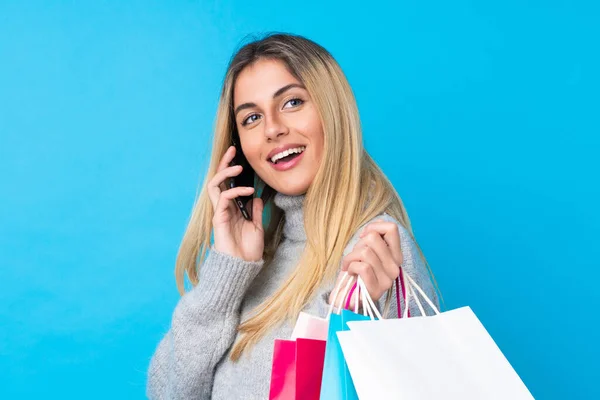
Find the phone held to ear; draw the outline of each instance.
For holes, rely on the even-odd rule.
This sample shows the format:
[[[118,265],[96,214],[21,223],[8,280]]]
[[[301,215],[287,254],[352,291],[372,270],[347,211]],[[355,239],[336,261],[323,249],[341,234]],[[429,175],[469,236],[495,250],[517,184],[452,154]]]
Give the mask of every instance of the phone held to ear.
[[[234,140],[233,144],[236,148],[236,153],[234,158],[230,164],[230,166],[239,165],[243,168],[241,173],[237,176],[229,179],[227,185],[229,188],[240,187],[254,187],[254,181],[255,173],[249,164],[241,149],[238,141]],[[246,220],[252,220],[251,210],[247,206],[249,202],[253,198],[253,194],[248,196],[240,196],[235,198],[234,201]]]

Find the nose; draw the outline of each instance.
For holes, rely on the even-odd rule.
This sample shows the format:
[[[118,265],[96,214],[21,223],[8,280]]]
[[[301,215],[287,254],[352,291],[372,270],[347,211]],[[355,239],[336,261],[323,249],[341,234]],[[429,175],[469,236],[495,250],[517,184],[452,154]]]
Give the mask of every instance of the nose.
[[[270,115],[272,116],[267,115],[265,118],[265,129],[264,134],[267,141],[271,141],[279,138],[288,134],[289,130],[288,128],[281,120],[277,115]]]

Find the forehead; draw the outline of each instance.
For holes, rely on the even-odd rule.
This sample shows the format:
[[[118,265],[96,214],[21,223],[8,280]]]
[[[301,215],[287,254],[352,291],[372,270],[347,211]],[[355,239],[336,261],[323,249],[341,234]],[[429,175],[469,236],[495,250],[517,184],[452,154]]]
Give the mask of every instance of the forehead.
[[[235,83],[233,96],[234,106],[240,104],[249,102],[258,103],[267,101],[272,99],[272,96],[278,89],[291,83],[300,83],[288,70],[283,62],[278,60],[260,60],[243,69],[238,76]]]

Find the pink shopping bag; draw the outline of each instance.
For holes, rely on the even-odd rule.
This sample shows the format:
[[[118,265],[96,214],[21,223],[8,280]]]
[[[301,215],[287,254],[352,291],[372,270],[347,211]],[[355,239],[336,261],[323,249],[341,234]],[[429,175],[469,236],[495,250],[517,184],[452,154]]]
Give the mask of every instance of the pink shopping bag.
[[[269,400],[318,400],[320,395],[321,381],[325,351],[325,341],[299,338],[295,340],[275,340]]]

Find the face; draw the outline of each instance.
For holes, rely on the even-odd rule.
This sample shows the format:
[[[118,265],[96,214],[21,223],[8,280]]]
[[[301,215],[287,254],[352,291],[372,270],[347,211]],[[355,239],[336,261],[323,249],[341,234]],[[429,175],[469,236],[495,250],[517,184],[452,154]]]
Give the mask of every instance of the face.
[[[297,195],[306,193],[316,174],[320,164],[324,143],[324,138],[321,121],[315,105],[303,85],[289,72],[281,61],[271,60],[261,60],[247,67],[239,74],[234,86],[234,108],[236,123],[243,152],[252,168],[265,183],[279,192],[289,195]]]

